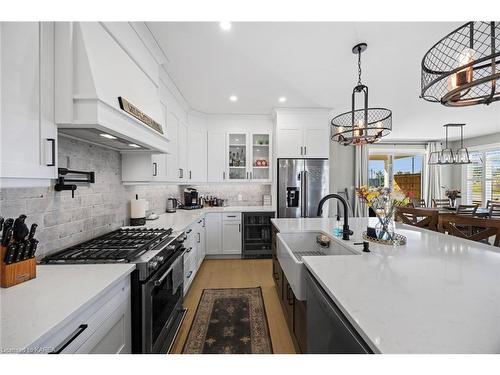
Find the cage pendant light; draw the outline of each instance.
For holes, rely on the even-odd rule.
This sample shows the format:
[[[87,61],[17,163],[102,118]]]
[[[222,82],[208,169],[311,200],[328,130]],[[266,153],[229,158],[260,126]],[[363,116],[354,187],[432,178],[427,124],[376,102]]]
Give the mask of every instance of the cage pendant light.
[[[488,104],[500,100],[500,22],[468,22],[450,33],[436,43],[424,56],[421,63],[421,98],[431,102],[438,102],[446,106],[459,107],[480,104]]]
[[[360,43],[353,47],[352,52],[358,55],[358,81],[352,92],[351,101],[351,111],[343,113],[335,117],[331,121],[331,139],[345,145],[358,145],[371,144],[377,142],[384,136],[388,135],[392,129],[392,113],[389,109],[383,108],[368,108],[368,87],[361,82],[361,53],[367,49],[367,43]],[[363,94],[363,107],[360,109],[356,109],[356,94]]]

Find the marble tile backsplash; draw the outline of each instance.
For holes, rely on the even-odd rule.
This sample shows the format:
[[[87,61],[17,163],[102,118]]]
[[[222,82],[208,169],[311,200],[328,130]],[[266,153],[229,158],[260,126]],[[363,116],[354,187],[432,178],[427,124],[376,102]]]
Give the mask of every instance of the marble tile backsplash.
[[[54,191],[53,187],[13,188],[0,188],[0,215],[7,217],[16,217],[24,212],[28,217],[27,224],[38,223],[37,236],[40,242],[37,254],[39,258],[49,253],[103,234],[128,224],[129,216],[129,201],[137,195],[148,200],[151,211],[159,213],[165,212],[167,198],[171,195],[177,195],[179,190],[177,185],[125,186],[121,183],[121,158],[119,152],[63,137],[59,137],[59,166],[78,170],[95,171],[96,183],[78,186],[73,200],[69,191],[59,192]]]
[[[149,212],[165,213],[167,198],[171,196],[180,197],[185,187],[170,184],[160,185],[123,185],[121,181],[121,157],[119,152],[83,142],[59,136],[59,166],[78,170],[95,171],[96,183],[86,185],[79,185],[75,193],[75,198],[71,198],[71,191],[57,192],[52,187],[12,188],[0,188],[0,215],[6,217],[16,217],[23,213],[28,216],[27,224],[38,223],[37,236],[40,242],[37,254],[38,258],[50,253],[101,235],[128,224],[130,211],[129,202],[137,194],[149,202]],[[229,205],[262,205],[262,194],[270,194],[272,188],[268,185],[236,183],[238,184],[211,184],[195,185],[201,194],[215,196],[226,199]],[[243,199],[238,201],[238,195]]]

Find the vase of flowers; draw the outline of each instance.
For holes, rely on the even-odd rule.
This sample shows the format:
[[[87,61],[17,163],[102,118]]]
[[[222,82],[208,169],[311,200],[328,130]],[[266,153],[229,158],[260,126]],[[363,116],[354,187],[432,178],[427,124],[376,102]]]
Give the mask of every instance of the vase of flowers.
[[[375,229],[377,239],[387,241],[394,241],[394,213],[397,206],[405,206],[410,203],[410,199],[401,191],[392,191],[388,188],[382,187],[375,187],[361,186],[355,190],[359,198],[367,204],[367,206],[372,208],[375,213],[378,220]]]
[[[449,199],[451,208],[454,208],[456,204],[456,198],[461,198],[460,194],[462,193],[458,190],[456,189],[447,189],[445,192],[445,196]]]

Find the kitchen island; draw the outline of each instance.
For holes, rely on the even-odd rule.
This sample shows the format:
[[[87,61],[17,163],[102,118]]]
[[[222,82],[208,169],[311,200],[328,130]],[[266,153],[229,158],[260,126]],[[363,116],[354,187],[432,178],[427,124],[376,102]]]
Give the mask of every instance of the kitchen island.
[[[368,218],[349,219],[349,223],[354,234],[348,242],[332,235],[336,220],[324,218],[306,218],[302,219],[272,219],[273,224],[280,233],[290,233],[320,231],[328,235],[336,242],[357,252],[357,255],[313,256],[303,256],[303,263],[313,277],[374,353],[500,353],[500,264],[500,254],[495,247],[405,225],[396,224],[396,231],[408,238],[407,245],[396,247],[370,243],[370,253],[362,253],[362,246],[353,244],[362,242],[362,232],[367,228]]]

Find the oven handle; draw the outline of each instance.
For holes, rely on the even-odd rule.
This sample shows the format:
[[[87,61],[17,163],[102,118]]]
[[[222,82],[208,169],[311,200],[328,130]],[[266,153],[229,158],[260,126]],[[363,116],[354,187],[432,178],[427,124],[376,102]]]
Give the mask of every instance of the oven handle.
[[[179,256],[167,270],[161,277],[153,282],[153,285],[156,287],[161,285],[161,284],[168,275],[171,272],[178,261],[182,261],[182,258],[186,252],[186,250],[184,250]]]

